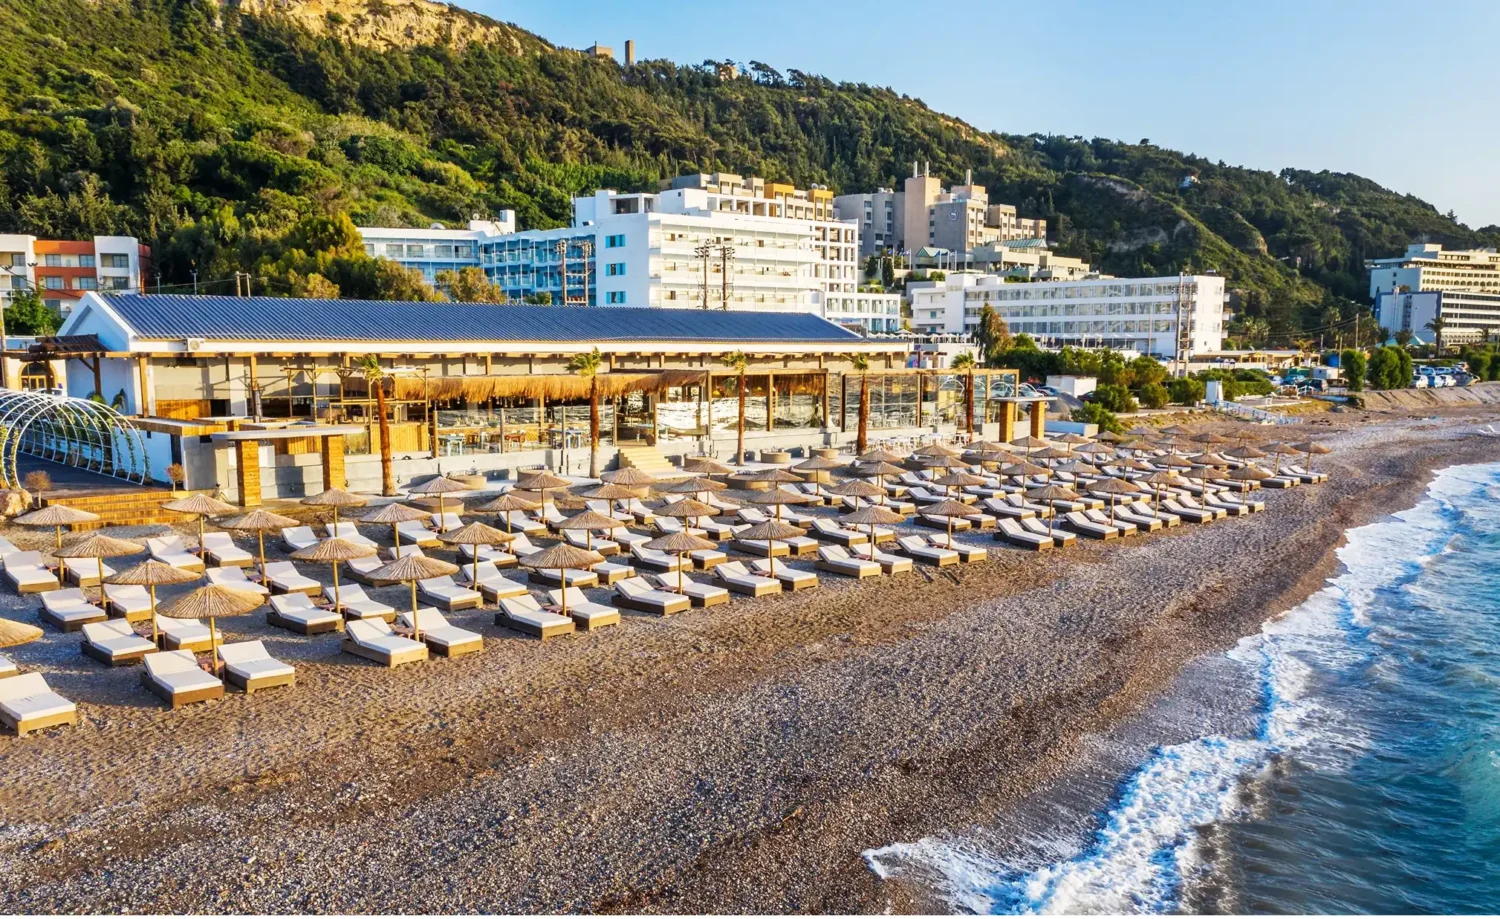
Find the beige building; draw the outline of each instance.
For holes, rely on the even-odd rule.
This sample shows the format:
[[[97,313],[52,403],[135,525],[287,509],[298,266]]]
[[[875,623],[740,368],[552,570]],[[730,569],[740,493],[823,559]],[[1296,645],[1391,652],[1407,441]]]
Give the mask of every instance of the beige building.
[[[873,193],[841,195],[834,198],[834,211],[840,219],[859,222],[861,233],[860,258],[889,251],[917,251],[924,248],[939,248],[964,253],[990,243],[1027,239],[1046,239],[1046,220],[1020,218],[1014,205],[991,204],[986,187],[973,184],[971,175],[966,175],[964,184],[944,190],[939,179],[931,175],[926,165],[914,165],[913,174],[905,180],[902,192],[882,187]]]

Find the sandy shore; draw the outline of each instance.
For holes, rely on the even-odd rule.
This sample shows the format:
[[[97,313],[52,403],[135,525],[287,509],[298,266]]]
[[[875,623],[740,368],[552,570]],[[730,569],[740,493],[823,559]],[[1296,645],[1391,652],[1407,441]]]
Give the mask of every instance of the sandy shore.
[[[1067,765],[1082,739],[1142,710],[1197,656],[1224,648],[1322,583],[1344,530],[1415,503],[1435,467],[1500,458],[1500,443],[1462,432],[1496,419],[1495,409],[1472,407],[1429,418],[1333,414],[1299,425],[1296,436],[1328,434],[1330,484],[1266,493],[1266,514],[1038,556],[990,542],[991,560],[945,575],[852,582],[826,575],[819,590],[659,619],[627,612],[621,627],[542,644],[493,627],[490,611],[455,614],[454,621],[486,634],[484,653],[389,671],[339,653],[334,637],[302,638],[267,628],[258,615],[223,624],[233,638],[259,638],[298,669],[298,687],[168,711],[139,685],[139,668],[106,669],[78,653],[76,637],[55,633],[13,654],[82,706],[81,726],[0,742],[0,911],[310,912],[577,911],[665,912],[908,911],[935,908],[903,885],[877,881],[860,859],[862,849],[985,822]],[[34,603],[6,594],[0,612],[35,622]],[[375,594],[399,606],[403,587]]]

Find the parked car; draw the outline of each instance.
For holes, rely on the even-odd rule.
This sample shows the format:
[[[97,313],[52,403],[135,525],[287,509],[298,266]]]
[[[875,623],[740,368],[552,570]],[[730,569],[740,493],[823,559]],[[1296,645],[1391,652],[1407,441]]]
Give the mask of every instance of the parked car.
[[[1428,388],[1428,377],[1419,373],[1414,375],[1410,384],[1412,388]]]

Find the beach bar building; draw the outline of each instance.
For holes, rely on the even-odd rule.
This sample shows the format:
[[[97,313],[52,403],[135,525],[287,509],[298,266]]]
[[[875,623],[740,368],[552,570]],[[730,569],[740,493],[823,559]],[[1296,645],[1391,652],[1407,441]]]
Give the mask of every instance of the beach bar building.
[[[866,338],[812,314],[659,309],[560,307],[171,295],[87,295],[83,298],[53,339],[11,359],[60,363],[54,378],[65,381],[67,397],[104,401],[145,438],[143,478],[165,483],[169,465],[181,465],[187,489],[221,489],[227,498],[249,505],[275,498],[297,498],[334,486],[371,491],[380,489],[380,424],[366,366],[373,360],[385,379],[388,429],[398,485],[440,473],[504,478],[538,465],[577,475],[588,471],[589,393],[596,386],[600,405],[601,469],[620,463],[662,473],[681,455],[733,456],[738,428],[740,375],[725,359],[736,351],[746,356],[745,448],[756,455],[854,443],[862,385],[868,388],[870,442],[967,430],[966,373],[907,367],[909,345],[897,339]],[[991,438],[1021,435],[1015,371],[984,369],[974,374],[976,434]],[[602,361],[593,379],[569,370],[570,359],[598,348]],[[863,355],[867,370],[856,372],[855,355]]]

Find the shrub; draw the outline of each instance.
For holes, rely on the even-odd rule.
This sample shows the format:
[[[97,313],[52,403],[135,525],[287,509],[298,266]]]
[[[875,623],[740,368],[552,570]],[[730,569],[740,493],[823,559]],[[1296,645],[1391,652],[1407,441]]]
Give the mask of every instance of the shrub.
[[[1137,411],[1139,405],[1124,386],[1104,384],[1099,386],[1091,395],[1091,401],[1114,413],[1125,413]]]
[[[1141,386],[1137,392],[1139,402],[1148,408],[1159,409],[1163,408],[1169,403],[1170,399],[1167,388],[1158,382],[1152,382]]]
[[[1347,389],[1351,392],[1358,392],[1363,391],[1367,367],[1367,363],[1363,353],[1355,349],[1347,349],[1341,352],[1339,361],[1342,374],[1346,382]]]
[[[1117,434],[1124,434],[1124,427],[1112,412],[1097,403],[1084,403],[1081,407],[1072,411],[1070,419],[1076,422],[1096,425],[1102,430],[1107,430]]]
[[[1168,380],[1166,386],[1171,403],[1182,405],[1192,405],[1202,400],[1206,394],[1206,387],[1202,381],[1190,378]]]

